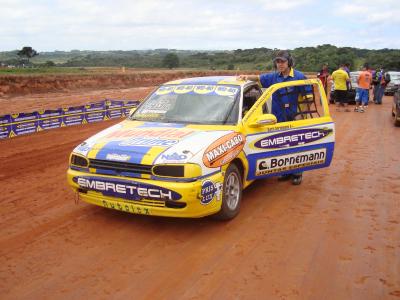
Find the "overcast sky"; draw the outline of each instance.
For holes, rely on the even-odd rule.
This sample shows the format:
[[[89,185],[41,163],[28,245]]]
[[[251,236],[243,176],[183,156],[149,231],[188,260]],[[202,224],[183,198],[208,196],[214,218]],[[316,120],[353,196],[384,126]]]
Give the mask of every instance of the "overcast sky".
[[[233,0],[226,1],[196,0],[116,0],[104,1],[84,0],[80,1],[70,0],[55,1],[37,0],[0,0],[0,51],[6,51],[20,49],[24,46],[32,46],[36,51],[73,50],[126,50],[168,48],[172,49],[221,50],[244,49],[264,47],[269,48],[293,49],[298,47],[331,44],[341,47],[345,46],[372,49],[392,48],[400,50],[400,0],[333,0],[329,1],[311,0]]]

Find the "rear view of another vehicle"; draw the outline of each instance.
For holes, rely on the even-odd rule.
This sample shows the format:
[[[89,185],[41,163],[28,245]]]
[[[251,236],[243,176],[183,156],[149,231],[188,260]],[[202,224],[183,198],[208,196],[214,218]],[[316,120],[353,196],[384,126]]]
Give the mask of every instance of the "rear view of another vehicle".
[[[397,89],[393,97],[392,111],[392,115],[394,118],[394,125],[400,127],[400,89]]]
[[[390,81],[386,87],[385,90],[384,94],[387,95],[394,95],[397,90],[400,86],[400,72],[389,71],[387,72],[390,76]]]

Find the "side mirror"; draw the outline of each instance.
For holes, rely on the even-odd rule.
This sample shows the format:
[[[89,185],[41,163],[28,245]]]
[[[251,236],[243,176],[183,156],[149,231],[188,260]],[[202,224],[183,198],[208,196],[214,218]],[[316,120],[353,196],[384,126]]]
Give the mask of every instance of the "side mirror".
[[[275,115],[271,114],[265,114],[258,116],[254,121],[249,124],[249,127],[255,128],[269,125],[273,125],[277,123],[277,119]]]

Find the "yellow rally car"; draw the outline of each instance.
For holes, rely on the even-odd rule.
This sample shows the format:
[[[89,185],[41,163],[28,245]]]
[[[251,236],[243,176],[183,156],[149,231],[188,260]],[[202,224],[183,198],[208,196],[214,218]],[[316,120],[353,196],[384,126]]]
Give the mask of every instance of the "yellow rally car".
[[[231,219],[239,213],[243,189],[256,179],[326,167],[331,163],[335,142],[334,124],[330,116],[327,100],[319,79],[293,81],[276,84],[263,91],[255,81],[239,81],[234,77],[201,77],[173,81],[162,85],[152,92],[127,119],[93,136],[75,148],[71,154],[68,172],[68,182],[84,201],[104,207],[137,214],[178,217],[199,217],[214,214],[221,219]],[[276,116],[271,113],[273,95],[284,91],[289,92],[297,87],[308,87],[312,95],[305,100],[300,99],[294,121],[278,122]]]

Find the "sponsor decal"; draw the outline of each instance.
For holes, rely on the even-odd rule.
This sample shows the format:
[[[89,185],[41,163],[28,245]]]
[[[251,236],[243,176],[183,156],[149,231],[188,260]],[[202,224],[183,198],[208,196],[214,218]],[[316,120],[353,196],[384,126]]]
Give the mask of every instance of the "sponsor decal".
[[[169,139],[151,138],[132,138],[134,139],[129,139],[119,143],[119,146],[157,146],[168,147],[178,143],[180,141],[178,140]]]
[[[209,180],[205,180],[202,184],[201,191],[201,204],[206,205],[210,203],[215,196],[216,196],[218,201],[220,200],[220,193],[222,188],[222,184],[218,182],[217,183],[213,183],[213,182]]]
[[[151,199],[152,200],[179,200],[182,196],[178,193],[168,189],[157,186],[139,182],[119,180],[110,178],[106,179],[95,177],[78,176],[73,178],[73,181],[78,184],[80,188],[100,192],[106,196],[116,197],[131,200]]]
[[[206,94],[214,92],[214,91],[216,87],[215,85],[197,85],[199,86],[195,86],[194,91],[195,93],[200,94]]]
[[[180,85],[175,87],[174,92],[177,94],[183,94],[191,92],[194,88],[194,86],[192,85]]]
[[[106,159],[116,161],[128,161],[130,158],[130,156],[125,154],[110,153],[106,155]]]
[[[274,157],[265,158],[257,160],[256,164],[256,176],[264,175],[296,169],[314,165],[324,164],[326,160],[326,148],[321,149],[317,149],[313,150],[294,153],[280,156]]]
[[[310,129],[305,129],[295,130],[288,132],[280,133],[265,137],[260,140],[255,142],[254,145],[255,147],[263,149],[269,149],[280,148],[293,147],[310,143],[317,141],[327,136],[332,133],[332,129],[320,128],[314,128]]]
[[[89,151],[91,148],[91,146],[86,142],[84,142],[82,143],[76,147],[73,151],[75,153],[80,154],[84,156],[86,156]]]
[[[183,154],[179,154],[176,152],[172,154],[163,154],[161,157],[162,159],[167,160],[181,161],[187,159],[187,155]]]
[[[170,97],[164,97],[160,99],[151,99],[145,103],[144,109],[141,111],[140,115],[144,114],[145,115],[153,115],[164,114],[169,110],[170,110],[172,105],[175,103],[175,99],[171,99]]]
[[[137,128],[135,129],[126,130],[122,131],[114,132],[106,136],[106,138],[129,138],[120,142],[118,146],[155,146],[168,147],[173,145],[179,142],[179,139],[195,132],[194,130],[190,130],[175,128],[165,128],[161,129],[157,128]]]
[[[11,130],[11,124],[10,126],[11,120],[11,116],[9,115],[3,115],[5,116],[0,116],[0,139],[7,138],[10,136]]]
[[[182,85],[167,86],[163,86],[158,89],[155,93],[157,95],[180,94],[192,94],[194,93],[202,95],[211,94],[215,94],[223,96],[234,96],[239,92],[239,88],[228,86],[222,85],[216,86],[218,85],[209,85],[205,84],[197,85],[186,85],[182,84]]]
[[[167,123],[148,122],[146,122],[141,125],[140,125],[136,128],[162,128],[160,127],[181,128],[186,127],[186,125],[185,124]]]
[[[131,138],[135,137],[146,138],[152,137],[153,138],[163,138],[178,139],[186,136],[191,134],[196,131],[187,129],[167,128],[163,129],[155,128],[152,129],[148,128],[134,128],[136,129],[119,130],[109,134],[104,138]]]
[[[266,128],[268,132],[281,130],[285,130],[293,128],[293,125],[286,125],[284,126],[279,126],[268,128]]]
[[[225,96],[233,96],[238,93],[239,89],[237,88],[226,86],[218,86],[215,91],[218,95]]]
[[[173,86],[162,86],[156,91],[156,95],[165,95],[170,93],[173,92],[175,87]]]
[[[222,137],[217,140],[208,147],[205,151],[203,155],[203,161],[204,165],[210,168],[216,168],[228,163],[234,159],[240,152],[243,148],[245,143],[245,136],[237,132],[233,132]]]

